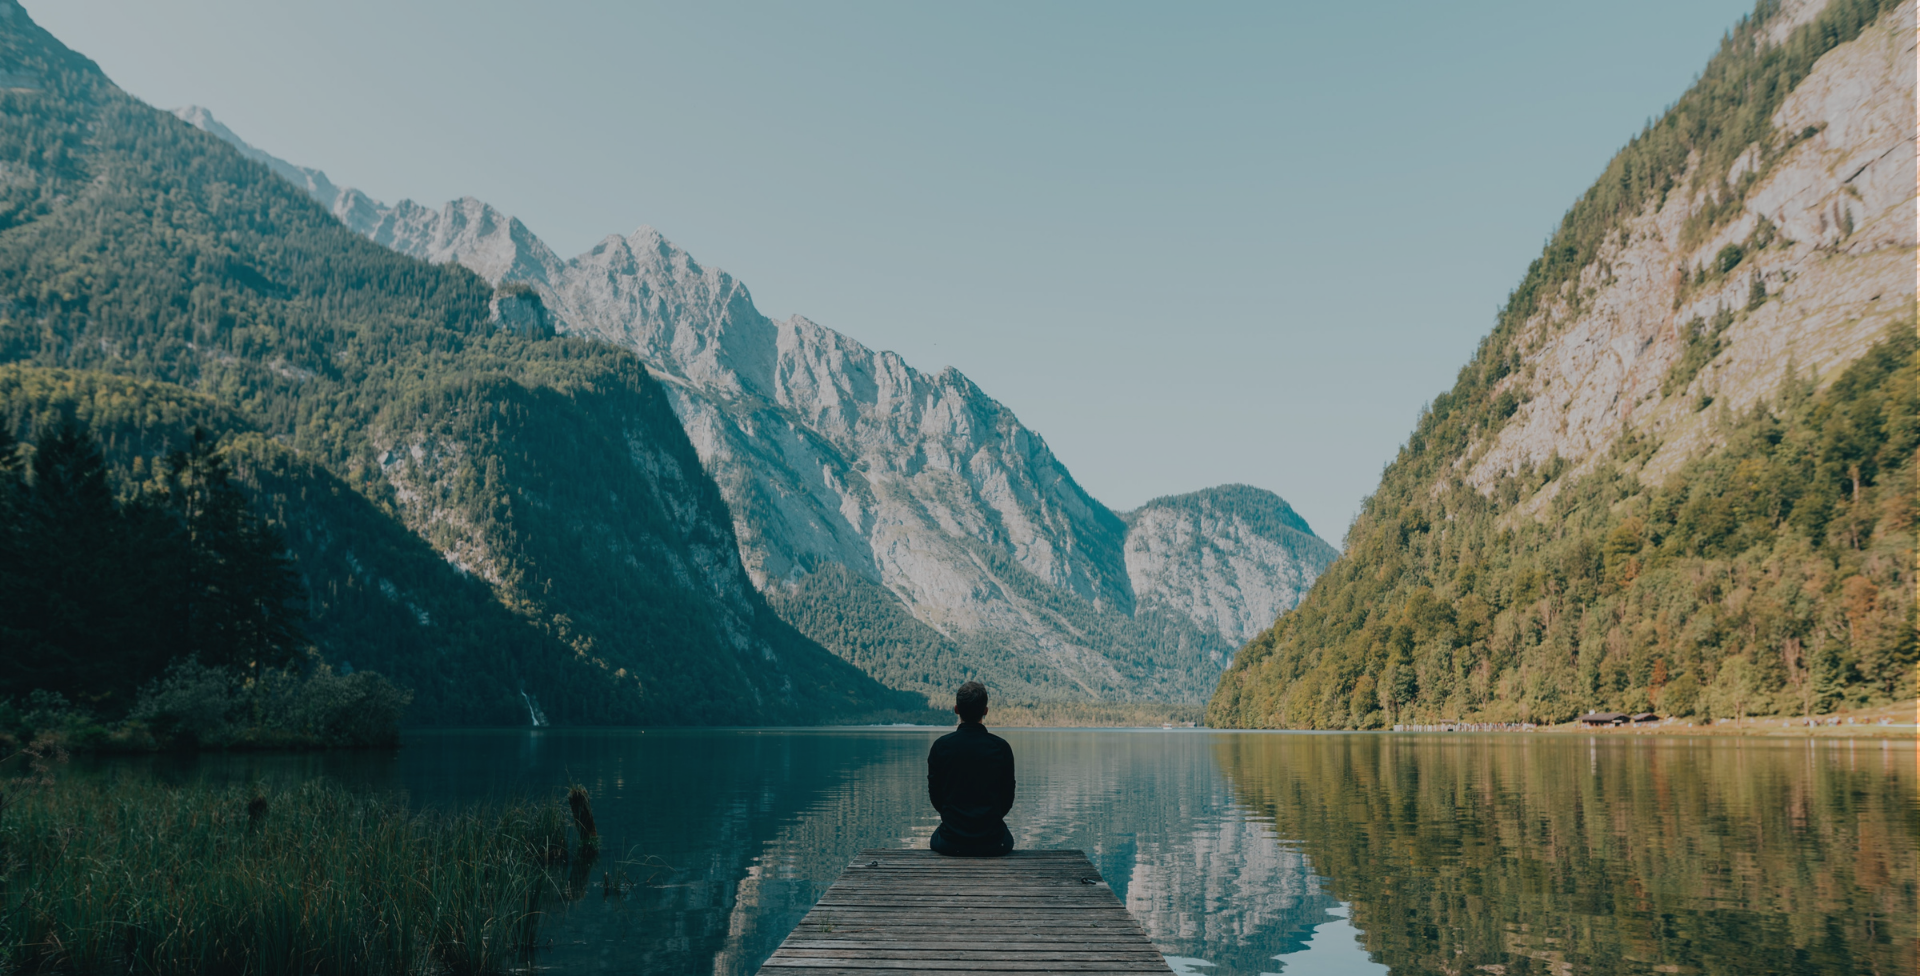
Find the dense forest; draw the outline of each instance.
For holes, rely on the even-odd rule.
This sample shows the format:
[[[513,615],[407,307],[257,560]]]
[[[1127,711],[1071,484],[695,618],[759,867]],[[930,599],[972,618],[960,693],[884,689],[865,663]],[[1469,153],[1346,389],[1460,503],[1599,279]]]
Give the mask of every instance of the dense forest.
[[[228,467],[229,453],[200,425],[177,429],[170,445],[147,441],[154,454],[131,454],[131,464],[112,465],[80,411],[52,409],[51,391],[74,392],[70,376],[8,366],[0,369],[0,444],[0,636],[8,652],[0,664],[0,743],[57,733],[68,747],[136,750],[178,745],[267,746],[369,745],[393,742],[408,696],[383,676],[342,663],[342,672],[312,659],[307,633],[308,599],[282,536],[258,512]],[[124,452],[141,440],[123,423],[134,401],[112,395],[91,398],[94,406],[118,403],[120,423],[107,425]],[[150,422],[165,416],[180,424],[179,400],[137,398]],[[14,440],[15,425],[38,432],[30,444]],[[119,394],[139,386],[102,377]]]
[[[0,674],[0,695],[11,697],[40,689],[112,705],[131,700],[135,689],[175,660],[195,656],[208,665],[252,671],[295,664],[304,647],[298,582],[279,538],[252,511],[229,477],[224,458],[198,427],[184,446],[161,459],[123,502],[115,497],[101,452],[87,429],[68,419],[43,431],[31,450],[30,478],[10,433],[0,427],[0,637],[7,643],[9,661]]]
[[[1627,431],[1590,472],[1572,473],[1559,457],[1506,477],[1486,495],[1464,482],[1455,463],[1516,412],[1517,395],[1497,384],[1522,367],[1517,336],[1589,262],[1620,222],[1693,180],[1708,187],[1749,144],[1766,148],[1753,173],[1689,218],[1683,235],[1695,241],[1739,209],[1740,195],[1787,147],[1771,136],[1768,119],[1820,55],[1855,37],[1891,3],[1837,0],[1777,46],[1758,43],[1770,6],[1734,30],[1694,87],[1615,158],[1592,189],[1571,209],[1450,391],[1434,399],[1348,533],[1345,552],[1302,604],[1241,650],[1209,707],[1209,722],[1221,726],[1355,728],[1456,719],[1563,721],[1588,708],[1716,717],[1814,712],[1914,695],[1915,338],[1911,316],[1870,353],[1838,373],[1791,372],[1771,402],[1739,415],[1714,406],[1716,448],[1658,483],[1644,483],[1640,472],[1659,444]],[[1677,393],[1722,349],[1721,333],[1768,300],[1758,289],[1748,305],[1687,326],[1687,346],[1664,387]],[[1518,511],[1561,475],[1568,475],[1536,519]],[[1743,256],[1725,252],[1704,274],[1728,274]]]
[[[467,270],[405,258],[354,235],[296,188],[209,135],[134,100],[18,12],[0,25],[0,56],[16,68],[0,106],[0,360],[12,363],[6,405],[11,436],[41,449],[83,428],[102,449],[122,522],[160,508],[175,453],[220,466],[252,512],[241,524],[265,526],[287,546],[308,636],[323,659],[389,674],[415,697],[413,722],[525,722],[535,701],[558,723],[780,721],[869,712],[900,699],[779,621],[743,580],[726,511],[658,388],[633,356],[604,346],[511,328],[489,315],[493,291]],[[41,480],[24,472],[29,497]]]

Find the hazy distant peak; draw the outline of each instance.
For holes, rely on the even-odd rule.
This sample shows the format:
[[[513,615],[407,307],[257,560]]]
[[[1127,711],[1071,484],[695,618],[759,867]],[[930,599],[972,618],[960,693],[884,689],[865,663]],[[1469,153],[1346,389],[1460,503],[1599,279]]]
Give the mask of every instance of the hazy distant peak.
[[[1229,484],[1183,494],[1156,498],[1123,516],[1128,526],[1125,556],[1131,583],[1142,607],[1167,609],[1184,614],[1238,644],[1267,628],[1277,616],[1296,605],[1339,554],[1333,546],[1313,535],[1307,524],[1278,494],[1248,485]]]
[[[629,235],[609,233],[576,260],[587,260],[612,255],[626,255],[634,265],[663,265],[694,264],[687,252],[673,244],[651,226],[642,225]]]
[[[642,224],[627,238],[631,245],[654,249],[662,253],[685,252],[669,241],[655,228],[650,225]]]
[[[625,239],[625,246],[637,255],[643,253],[658,259],[662,264],[675,269],[683,269],[690,274],[700,276],[710,275],[716,279],[731,283],[735,280],[725,270],[705,268],[685,249],[678,246],[650,225],[642,225]]]
[[[224,125],[216,120],[210,111],[204,107],[195,104],[171,110],[175,116],[204,131],[209,132],[234,145],[248,149],[253,148]]]
[[[320,169],[298,166],[251,145],[214,117],[210,110],[201,106],[191,105],[171,110],[181,120],[226,142],[248,158],[265,165],[277,174],[305,190],[325,206],[338,214],[342,190],[336,187]]]
[[[1233,483],[1182,494],[1156,497],[1124,516],[1130,523],[1143,513],[1155,509],[1183,509],[1187,510],[1218,509],[1231,512],[1244,518],[1257,527],[1282,527],[1310,535],[1314,534],[1308,523],[1280,496],[1268,490],[1245,484]]]

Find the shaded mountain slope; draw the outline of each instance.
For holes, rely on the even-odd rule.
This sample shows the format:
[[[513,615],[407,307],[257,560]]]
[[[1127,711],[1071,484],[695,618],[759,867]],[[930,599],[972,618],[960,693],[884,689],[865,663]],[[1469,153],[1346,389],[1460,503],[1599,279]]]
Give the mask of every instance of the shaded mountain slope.
[[[1813,711],[1914,693],[1914,5],[1867,0],[1762,6],[1733,31],[1692,89],[1618,154],[1565,218],[1450,391],[1435,398],[1349,533],[1346,552],[1299,605],[1242,650],[1210,703],[1209,722],[1237,726],[1356,727],[1459,718],[1563,720],[1588,707],[1707,716]]]
[[[169,452],[185,446],[195,426],[215,435],[239,483],[293,551],[306,598],[307,635],[334,664],[378,671],[414,692],[413,717],[450,724],[521,724],[528,721],[530,700],[557,722],[609,720],[629,711],[607,683],[565,646],[498,603],[486,582],[454,573],[431,547],[314,461],[259,433],[211,398],[170,384],[96,372],[0,365],[0,423],[21,439],[70,417],[86,425],[105,451],[122,494],[130,494]]]
[[[331,547],[360,584],[416,578],[424,588],[470,600],[469,580],[483,580],[499,610],[483,616],[537,629],[539,639],[501,638],[527,655],[505,675],[477,638],[462,644],[396,641],[391,654],[454,655],[421,671],[469,683],[470,711],[415,716],[428,722],[525,712],[514,685],[546,680],[548,709],[586,722],[777,722],[874,708],[892,700],[881,687],[790,629],[767,608],[740,564],[729,514],[655,381],[632,355],[595,343],[525,334],[493,319],[494,289],[466,269],[409,259],[350,232],[307,195],[221,141],[133,100],[9,3],[0,24],[0,66],[17,85],[0,93],[0,358],[27,365],[97,371],[178,384],[210,398],[286,458],[264,468],[287,473],[278,491],[317,491],[340,501],[338,534],[382,538],[396,561],[362,571]],[[317,550],[300,553],[309,580],[337,578],[339,568]],[[396,530],[426,541],[439,562],[431,571]],[[593,690],[568,700],[576,666],[591,669]]]

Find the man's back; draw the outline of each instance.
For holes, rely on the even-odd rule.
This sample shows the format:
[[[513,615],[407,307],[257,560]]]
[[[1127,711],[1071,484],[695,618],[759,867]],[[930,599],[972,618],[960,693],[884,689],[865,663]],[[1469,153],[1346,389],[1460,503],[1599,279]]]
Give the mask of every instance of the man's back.
[[[974,720],[935,741],[928,755],[928,796],[943,819],[930,844],[937,852],[985,857],[1009,852],[1013,841],[1004,820],[1015,795],[1014,761],[1010,745]]]

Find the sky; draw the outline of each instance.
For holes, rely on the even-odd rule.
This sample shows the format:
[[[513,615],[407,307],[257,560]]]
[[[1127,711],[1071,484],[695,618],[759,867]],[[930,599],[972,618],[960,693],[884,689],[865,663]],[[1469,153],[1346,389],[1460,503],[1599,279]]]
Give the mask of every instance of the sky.
[[[1336,545],[1429,399],[1446,389],[1561,216],[1627,140],[1680,95],[1751,3],[1738,0],[1398,3],[865,2],[701,3],[457,0],[168,0],[25,0],[30,15],[133,94],[160,108],[200,104],[254,145],[388,202],[476,196],[519,218],[564,257],[645,225],[743,282],[769,316],[803,315],[930,372],[954,365],[1036,430],[1089,493],[1120,512],[1158,496],[1238,481],[1275,491]]]

